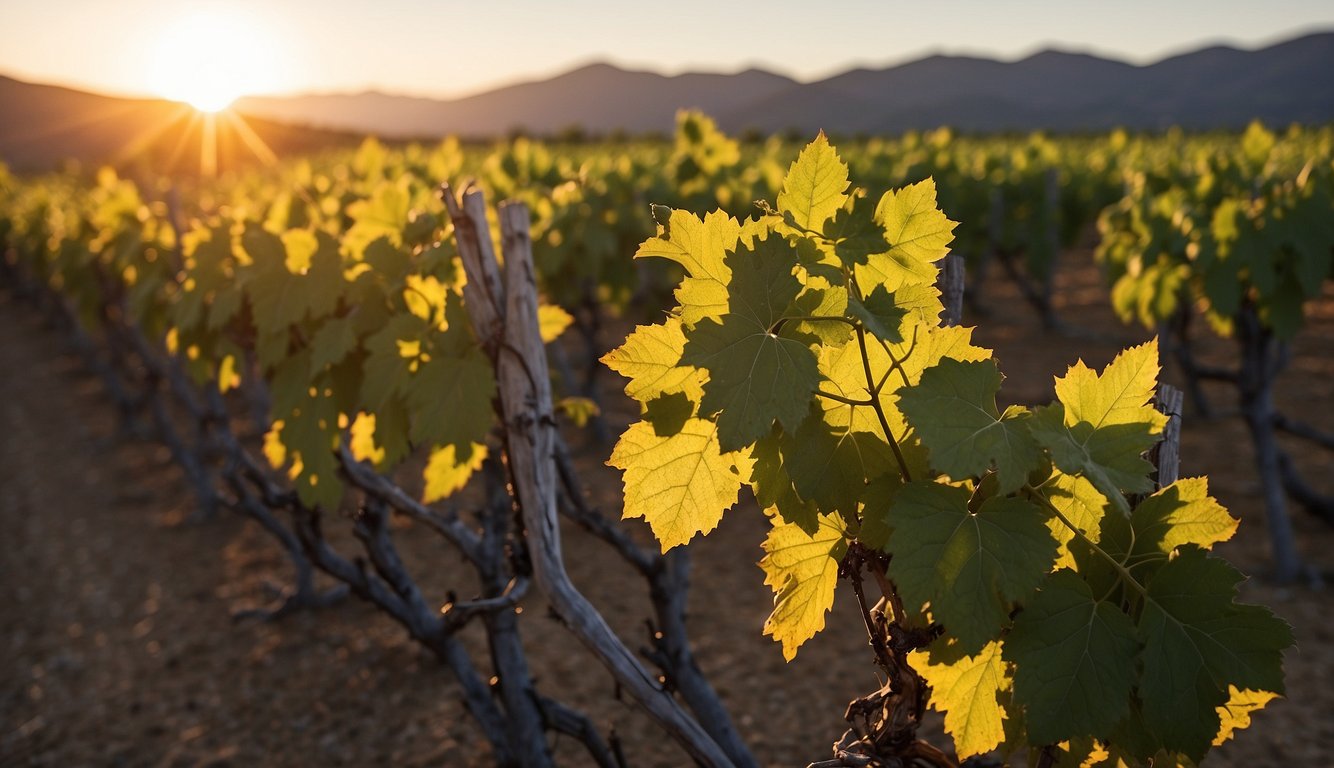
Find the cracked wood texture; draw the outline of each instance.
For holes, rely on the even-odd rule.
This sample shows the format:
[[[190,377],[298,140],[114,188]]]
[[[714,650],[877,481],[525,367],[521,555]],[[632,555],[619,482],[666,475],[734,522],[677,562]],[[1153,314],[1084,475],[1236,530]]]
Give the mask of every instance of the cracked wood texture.
[[[558,479],[555,457],[556,432],[545,349],[539,333],[537,288],[532,256],[528,209],[523,203],[507,202],[499,207],[504,263],[503,289],[496,277],[500,272],[491,249],[483,194],[477,189],[465,190],[460,201],[446,185],[441,191],[455,228],[469,285],[486,286],[486,299],[477,302],[465,295],[465,305],[486,349],[495,355],[498,384],[498,400],[513,491],[521,512],[536,582],[558,616],[611,673],[626,692],[702,766],[730,766],[734,764],[706,732],[660,685],[609,627],[601,615],[570,581],[563,559],[557,507]],[[500,338],[490,335],[500,328]],[[503,305],[503,317],[496,314]]]

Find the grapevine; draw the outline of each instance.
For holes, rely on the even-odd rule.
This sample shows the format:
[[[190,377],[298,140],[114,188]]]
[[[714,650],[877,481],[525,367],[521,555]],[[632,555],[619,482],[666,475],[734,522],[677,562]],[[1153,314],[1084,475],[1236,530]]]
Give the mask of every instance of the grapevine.
[[[971,329],[941,324],[937,275],[956,226],[938,208],[932,179],[877,195],[849,185],[849,169],[822,135],[793,162],[775,203],[748,221],[676,210],[636,255],[671,259],[684,267],[675,309],[663,323],[640,327],[605,361],[629,379],[626,392],[641,404],[641,419],[622,435],[609,462],[624,471],[625,517],[647,519],[665,552],[713,529],[747,486],[772,522],[761,564],[776,602],[765,628],[789,659],[823,627],[841,575],[851,582],[880,665],[892,684],[848,708],[853,727],[836,746],[836,756],[949,764],[944,754],[912,737],[922,710],[910,692],[944,713],[960,759],[988,752],[1056,751],[1064,762],[1196,763],[1248,713],[1282,690],[1282,652],[1293,643],[1290,628],[1264,608],[1235,602],[1240,573],[1207,550],[1233,535],[1237,522],[1208,494],[1207,479],[1192,477],[1155,490],[1144,453],[1157,442],[1167,419],[1150,405],[1159,369],[1154,341],[1125,351],[1099,373],[1079,363],[1056,381],[1057,402],[1034,409],[996,407],[1003,375],[989,351],[971,344]],[[865,595],[867,578],[882,594]]]

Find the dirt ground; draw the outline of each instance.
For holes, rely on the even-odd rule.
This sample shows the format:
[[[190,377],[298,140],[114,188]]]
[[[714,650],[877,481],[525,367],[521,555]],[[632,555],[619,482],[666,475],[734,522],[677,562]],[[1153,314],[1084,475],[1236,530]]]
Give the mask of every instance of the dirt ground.
[[[231,621],[232,611],[264,604],[289,576],[280,550],[256,527],[230,514],[205,523],[187,523],[192,498],[163,448],[116,438],[111,407],[57,332],[44,328],[32,309],[0,294],[0,766],[488,765],[490,758],[462,705],[453,679],[388,619],[357,600],[269,623]],[[827,630],[788,664],[760,628],[773,600],[756,565],[766,522],[751,502],[730,512],[718,530],[695,546],[690,622],[700,658],[764,765],[792,766],[827,757],[847,700],[878,687],[849,595],[841,592]],[[1210,474],[1212,492],[1244,522],[1236,538],[1219,549],[1253,579],[1243,584],[1244,599],[1268,605],[1294,625],[1299,647],[1287,656],[1288,696],[1257,716],[1253,727],[1205,761],[1212,766],[1316,766],[1334,763],[1334,602],[1328,589],[1274,586],[1266,581],[1267,543],[1247,436],[1226,389],[1211,390],[1224,415],[1212,420],[1186,417],[1182,475]],[[1081,331],[1075,335],[1045,334],[1010,286],[997,280],[989,288],[990,316],[975,319],[978,341],[997,350],[1013,401],[1040,402],[1051,398],[1051,380],[1079,357],[1101,367],[1123,346],[1145,337],[1112,319],[1100,278],[1086,253],[1074,254],[1060,280],[1061,315]],[[612,681],[530,595],[523,631],[540,689],[578,706],[622,739],[630,765],[673,766],[689,762],[635,711],[616,699]],[[1334,295],[1325,296],[1296,344],[1296,356],[1279,389],[1280,407],[1334,432]],[[572,576],[633,646],[643,638],[646,597],[615,557],[574,530],[566,536]],[[455,557],[429,536],[400,535],[405,557],[432,600],[470,588]],[[580,466],[596,504],[617,514],[620,477],[602,464],[608,449],[584,448]],[[1293,508],[1302,553],[1316,568],[1334,572],[1334,530]],[[1305,471],[1325,493],[1334,493],[1332,457],[1290,443]],[[582,765],[587,759],[576,743],[557,739],[556,754],[563,764]],[[607,418],[618,433],[634,414],[612,394]],[[1222,341],[1209,346],[1219,363],[1228,360],[1229,345]],[[467,638],[476,658],[484,658],[481,635]],[[353,541],[342,530],[333,540],[352,553]]]

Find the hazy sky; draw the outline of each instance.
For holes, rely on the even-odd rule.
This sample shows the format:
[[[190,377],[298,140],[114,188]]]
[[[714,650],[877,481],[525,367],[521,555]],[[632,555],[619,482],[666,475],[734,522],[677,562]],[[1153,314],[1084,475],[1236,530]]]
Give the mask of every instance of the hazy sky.
[[[236,60],[221,65],[248,92],[375,89],[432,96],[460,95],[519,80],[542,77],[596,59],[672,73],[688,70],[735,71],[754,64],[809,81],[858,63],[883,66],[932,52],[971,53],[1014,59],[1051,45],[1144,63],[1207,43],[1226,42],[1251,48],[1315,29],[1334,29],[1334,2],[1327,0],[1179,2],[1172,0],[1119,0],[1115,2],[960,0],[933,3],[787,0],[740,3],[723,0],[616,3],[587,0],[483,0],[465,3],[448,0],[235,0],[228,2],[129,0],[0,0],[0,74],[127,94],[160,94],[192,75],[163,73],[197,48],[188,41],[164,42],[190,13],[240,33],[218,34]]]

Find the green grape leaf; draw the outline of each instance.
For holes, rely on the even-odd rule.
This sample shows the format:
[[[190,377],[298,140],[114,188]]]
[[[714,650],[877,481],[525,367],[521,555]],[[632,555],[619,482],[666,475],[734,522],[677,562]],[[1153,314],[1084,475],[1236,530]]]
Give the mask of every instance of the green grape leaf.
[[[927,481],[919,481],[907,484],[895,497],[890,512],[893,527],[887,546],[892,555],[887,572],[899,587],[906,607],[917,610],[929,603],[932,615],[958,642],[963,653],[974,654],[997,635],[1008,620],[1012,603],[1026,598],[1048,573],[1055,558],[1056,545],[1048,531],[1042,511],[1031,503],[1017,498],[994,497],[984,502],[976,515],[968,510],[969,490]]]
[[[900,389],[898,406],[930,452],[931,465],[956,480],[979,475],[994,467],[997,471],[1000,494],[1008,494],[1023,486],[1030,472],[1038,466],[1042,454],[1027,429],[1028,413],[1021,408],[1011,406],[1002,417],[994,403],[1002,378],[994,360],[966,361],[944,359],[925,371],[916,385]]]
[[[702,419],[690,418],[673,434],[660,436],[649,422],[637,422],[624,431],[607,463],[624,471],[624,519],[643,518],[649,523],[664,552],[675,546],[685,544],[697,534],[706,534],[717,526],[726,510],[736,503],[742,480],[750,475],[749,464],[740,455],[721,452],[718,441],[718,425]]]
[[[824,628],[826,613],[832,608],[840,561],[847,552],[847,535],[838,516],[820,516],[818,529],[813,535],[792,524],[775,525],[764,541],[765,555],[759,563],[766,575],[765,584],[775,591],[775,608],[764,624],[764,633],[782,644],[784,658],[790,662],[795,657],[800,646]]]
[[[661,325],[639,326],[625,339],[623,344],[602,357],[602,362],[615,371],[630,380],[625,387],[626,394],[641,403],[647,403],[660,395],[678,392],[684,393],[692,402],[699,403],[703,396],[703,373],[698,369],[680,363],[686,342],[680,318],[671,317]]]
[[[297,492],[304,503],[335,509],[342,499],[343,489],[338,474],[338,465],[335,453],[339,442],[338,411],[330,390],[317,383],[282,416],[283,425],[279,433],[282,444],[296,465],[293,477]],[[303,364],[292,368],[305,368]]]
[[[867,546],[886,552],[893,527],[891,515],[895,496],[904,485],[898,475],[885,475],[870,483],[864,495],[865,501],[862,511],[861,522],[858,532],[858,541]]]
[[[881,285],[877,285],[863,301],[850,297],[847,302],[847,311],[849,316],[861,322],[867,332],[884,341],[892,343],[903,341],[901,327],[908,310],[896,303],[896,296],[888,291]]]
[[[821,231],[825,225],[844,205],[847,199],[848,168],[821,131],[816,139],[804,148],[789,169],[777,199],[779,211],[796,226],[807,231]]]
[[[1157,340],[1123,351],[1098,375],[1081,362],[1070,368],[1065,377],[1056,379],[1056,393],[1060,403],[1038,409],[1031,425],[1034,438],[1051,452],[1053,462],[1062,472],[1082,474],[1121,509],[1129,511],[1120,492],[1143,493],[1152,490],[1149,474],[1153,466],[1140,455],[1157,442],[1168,418],[1150,406],[1159,369]]]
[[[281,331],[307,317],[323,317],[336,308],[345,288],[337,242],[328,233],[290,230],[280,238],[252,226],[247,229],[242,239],[245,248],[253,263],[245,283],[256,325],[261,334]]]
[[[311,349],[310,374],[312,378],[327,367],[341,362],[357,345],[358,341],[353,322],[348,317],[332,318],[324,323],[311,339]]]
[[[781,448],[781,436],[771,435],[756,441],[751,454],[754,468],[749,481],[758,504],[766,510],[774,510],[784,522],[796,525],[809,534],[814,534],[818,527],[818,510],[813,502],[803,499],[796,489]]]
[[[421,320],[409,314],[396,314],[382,329],[366,338],[364,346],[368,352],[361,393],[361,401],[368,410],[380,412],[392,397],[402,392],[415,366],[425,328]],[[416,344],[417,354],[409,354],[413,349]]]
[[[433,356],[421,363],[416,373],[402,385],[409,414],[410,438],[419,445],[451,445],[462,447],[484,442],[494,420],[491,404],[496,392],[496,384],[490,363],[482,352],[474,348],[473,353],[459,357]]]
[[[824,418],[826,412],[817,405],[813,405],[808,416],[794,433],[784,433],[781,443],[786,470],[796,491],[801,498],[813,501],[822,513],[841,511],[848,515],[855,515],[869,482],[884,474],[897,471],[897,465],[888,443],[878,434],[849,430],[831,425]]]
[[[867,263],[870,255],[887,252],[892,246],[886,239],[884,229],[875,217],[877,202],[867,194],[857,192],[850,200],[851,204],[845,204],[825,225],[822,233],[826,241],[833,244],[833,250],[837,260],[832,266],[841,264],[850,268]]]
[[[733,271],[729,309],[719,322],[705,319],[688,331],[681,362],[708,370],[700,411],[705,416],[717,415],[719,441],[723,451],[737,451],[769,433],[776,419],[787,429],[796,429],[807,414],[808,404],[819,380],[816,358],[807,343],[770,330],[791,306],[801,286],[791,271],[795,268],[795,254],[784,240],[773,236],[732,254],[727,260]]]
[[[1290,627],[1264,608],[1235,603],[1236,586],[1243,577],[1226,562],[1190,545],[1181,549],[1148,580],[1145,602],[1138,624],[1143,646],[1140,691],[1145,722],[1167,749],[1180,752],[1198,762],[1220,731],[1221,722],[1218,710],[1230,700],[1230,687],[1283,694],[1282,652],[1294,643]]]
[[[974,655],[965,655],[955,646],[933,645],[930,653],[918,651],[909,655],[909,663],[931,688],[930,707],[945,714],[945,730],[954,740],[956,754],[960,760],[988,752],[999,746],[1004,739],[1005,710],[999,700],[1001,693],[1010,689],[1012,682],[1002,658],[1002,645],[1000,641],[991,641]]]
[[[1035,597],[1018,616],[1005,643],[1004,658],[1014,664],[1014,702],[1024,707],[1030,744],[1053,744],[1078,736],[1094,735],[1105,739],[1129,711],[1131,689],[1135,682],[1135,655],[1139,647],[1133,623],[1115,604],[1095,598],[1088,585],[1074,572],[1064,568],[1048,577]]]

